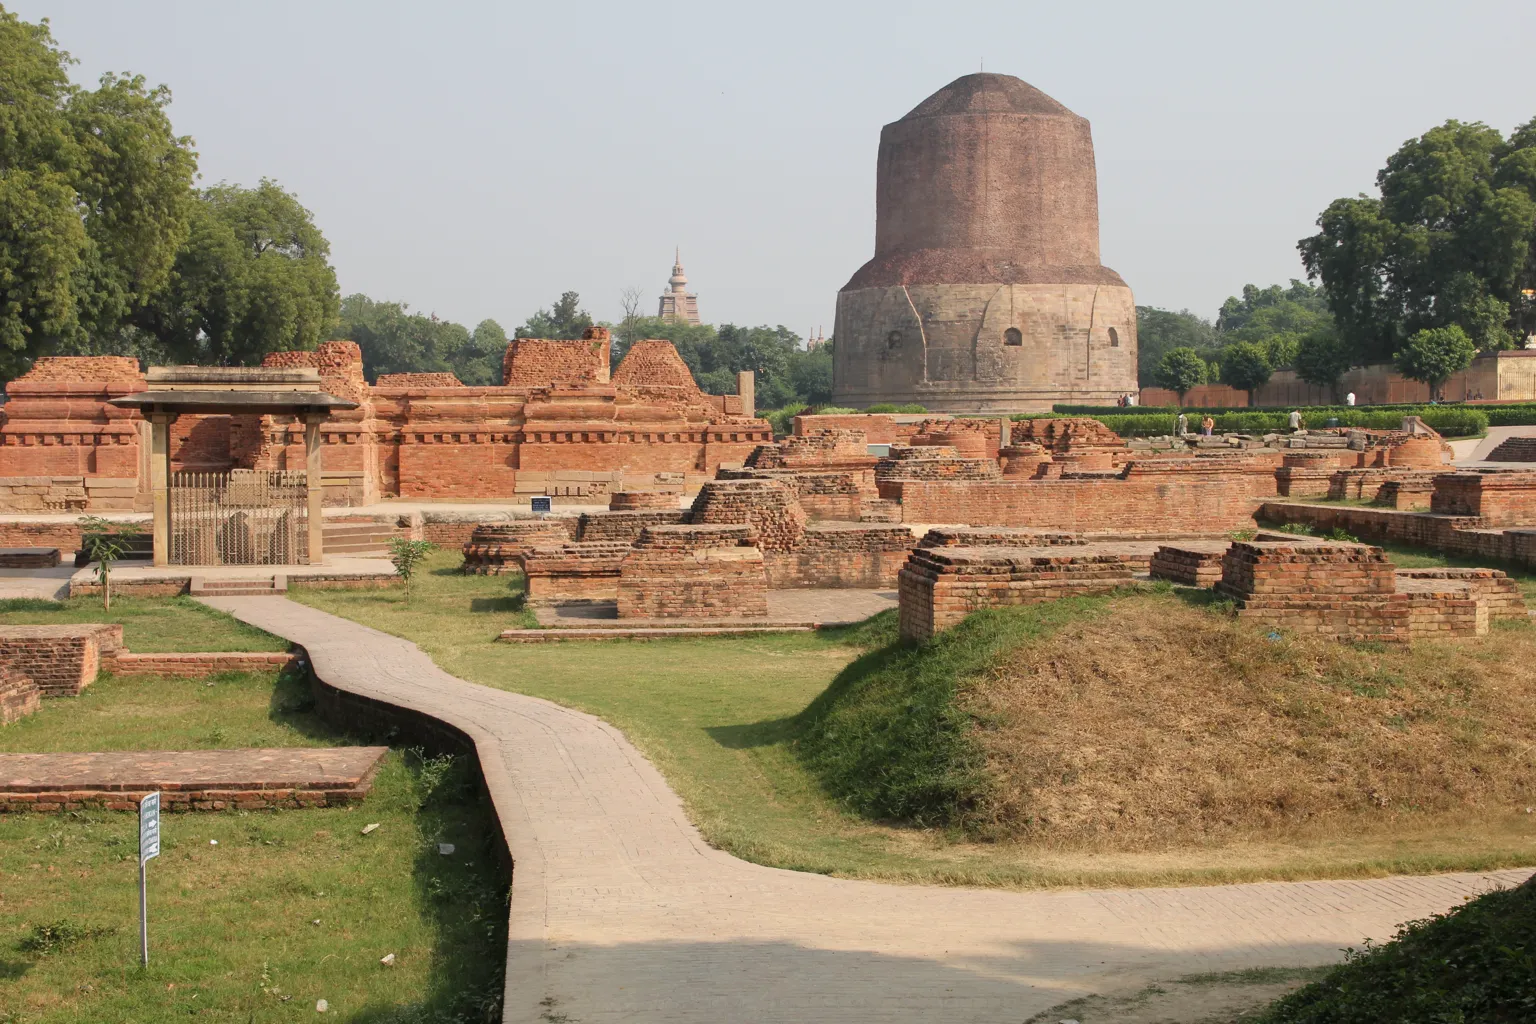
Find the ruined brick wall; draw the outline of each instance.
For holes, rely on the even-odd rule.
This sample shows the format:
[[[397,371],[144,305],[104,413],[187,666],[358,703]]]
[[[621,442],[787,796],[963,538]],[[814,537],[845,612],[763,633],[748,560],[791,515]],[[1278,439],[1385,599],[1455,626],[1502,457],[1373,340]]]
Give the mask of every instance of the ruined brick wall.
[[[82,624],[78,625],[0,625],[0,657],[30,678],[43,696],[74,696],[95,681],[104,657],[114,656],[122,647],[122,627],[117,625]]]
[[[8,383],[0,433],[0,502],[11,511],[53,513],[135,508],[141,453],[138,413],[110,405],[112,399],[143,390],[146,383],[134,359],[121,357],[45,357],[37,360],[26,374]]]
[[[277,672],[295,663],[296,655],[289,653],[263,652],[132,653],[125,650],[102,658],[101,669],[120,676],[146,676],[181,678],[201,678],[221,672]]]
[[[656,389],[665,395],[673,393],[677,396],[693,397],[702,394],[691,373],[671,342],[644,338],[633,343],[614,373],[612,381],[615,386],[642,391]]]
[[[1432,511],[1442,514],[1480,517],[1487,526],[1507,526],[1536,524],[1536,472],[1515,470],[1442,473],[1433,478]]]
[[[805,588],[890,588],[896,585],[897,577],[916,541],[910,530],[902,525],[812,522],[806,528],[794,550],[764,552],[764,564],[769,586],[774,589]]]
[[[572,539],[567,519],[533,519],[507,523],[483,524],[474,528],[469,540],[462,545],[462,570],[467,574],[496,575],[522,571],[521,558],[534,548],[560,545]]]
[[[551,382],[605,384],[609,381],[610,338],[607,328],[594,327],[587,329],[582,340],[570,341],[518,338],[510,341],[503,357],[502,382],[505,387],[520,388],[548,387]]]
[[[791,488],[811,521],[860,521],[866,501],[877,498],[872,471],[830,472],[769,469],[721,469],[717,474],[717,480],[736,480],[755,479],[778,480]]]
[[[1051,452],[1066,452],[1078,448],[1124,448],[1124,440],[1098,420],[1086,417],[1031,418],[1011,425],[1011,440],[1013,444],[1034,443]]]
[[[965,616],[980,609],[1024,605],[1066,597],[1107,593],[1133,580],[1135,568],[1129,555],[1092,549],[984,548],[943,547],[914,549],[898,576],[900,634],[904,640],[921,641],[960,622]]]
[[[680,508],[681,493],[673,491],[616,491],[610,495],[609,506],[610,511],[672,510]]]
[[[1148,460],[1129,463],[1117,476],[1071,479],[956,481],[906,480],[894,486],[903,507],[903,521],[910,523],[964,523],[981,526],[1013,526],[1084,532],[1126,532],[1168,535],[1168,531],[1222,533],[1252,525],[1254,512],[1273,491],[1273,477],[1256,477],[1238,460]],[[1266,478],[1270,489],[1267,496],[1259,486]]]
[[[796,415],[792,420],[792,436],[810,435],[826,430],[855,430],[865,434],[866,444],[907,444],[918,431],[920,423],[913,417],[907,417],[900,421],[888,414],[830,414]]]
[[[689,514],[689,522],[697,525],[714,524],[748,524],[752,526],[759,546],[765,551],[788,551],[795,547],[808,522],[808,517],[789,486],[779,480],[749,480],[713,481],[704,485],[696,497]]]
[[[824,428],[805,434],[793,435],[772,443],[758,446],[746,461],[746,467],[763,469],[872,469],[878,460],[868,454],[868,443],[863,430]]]
[[[626,556],[633,550],[630,543],[601,542],[572,542],[531,549],[520,558],[526,581],[528,602],[535,605],[616,600],[620,570]]]
[[[586,542],[608,542],[630,544],[637,540],[646,526],[685,523],[689,514],[687,510],[679,509],[661,510],[613,511],[605,513],[584,513],[578,518],[577,539]]]
[[[667,619],[711,621],[767,618],[766,581],[762,551],[754,547],[735,546],[686,550],[667,547],[634,548],[624,560],[618,587],[618,615],[620,619]]]
[[[453,373],[442,372],[440,373],[399,373],[379,375],[375,382],[375,387],[388,388],[422,389],[450,387],[463,387],[464,385]]]
[[[40,691],[34,682],[23,670],[10,660],[0,657],[0,725],[8,724],[37,711],[40,706]]]

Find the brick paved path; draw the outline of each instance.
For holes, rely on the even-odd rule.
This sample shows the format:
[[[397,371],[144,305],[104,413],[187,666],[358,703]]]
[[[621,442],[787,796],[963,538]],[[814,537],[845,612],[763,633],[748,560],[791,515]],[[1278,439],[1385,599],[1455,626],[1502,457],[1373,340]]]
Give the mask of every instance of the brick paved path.
[[[1398,922],[1445,909],[1495,884],[1516,884],[1529,870],[1356,881],[1258,884],[1191,888],[1025,893],[858,882],[759,867],[707,847],[659,774],[615,729],[590,716],[537,699],[468,683],[442,672],[411,643],[278,598],[224,598],[206,602],[306,647],[318,674],[334,686],[428,712],[473,736],[516,863],[510,927],[506,1021],[634,1022],[1018,1022],[1073,995],[1191,972],[1327,962],[1345,945],[1388,936]]]

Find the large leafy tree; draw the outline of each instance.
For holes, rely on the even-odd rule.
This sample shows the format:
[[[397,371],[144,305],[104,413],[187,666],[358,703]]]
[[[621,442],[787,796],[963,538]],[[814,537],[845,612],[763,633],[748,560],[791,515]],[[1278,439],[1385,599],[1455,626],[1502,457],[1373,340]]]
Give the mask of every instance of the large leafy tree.
[[[1319,233],[1297,243],[1309,275],[1321,279],[1341,335],[1360,362],[1379,360],[1399,350],[1404,341],[1421,330],[1456,326],[1481,350],[1508,347],[1533,326],[1522,292],[1536,286],[1536,119],[1518,128],[1508,140],[1486,124],[1451,121],[1403,144],[1376,176],[1380,195],[1337,199],[1318,218]]]
[[[1288,288],[1277,285],[1262,289],[1252,284],[1245,285],[1242,297],[1228,297],[1218,314],[1216,328],[1219,339],[1225,342],[1244,341],[1263,347],[1268,363],[1275,369],[1294,365],[1302,340],[1312,332],[1331,330],[1334,324],[1321,290],[1304,282],[1292,279]]]
[[[579,339],[587,328],[593,327],[594,323],[589,313],[580,308],[580,295],[574,291],[565,291],[548,310],[540,309],[527,319],[516,331],[516,337],[567,340]]]
[[[1175,348],[1191,348],[1208,361],[1219,347],[1216,331],[1211,322],[1186,309],[1177,312],[1146,306],[1137,306],[1138,380],[1144,384],[1155,384],[1157,369],[1166,353]]]
[[[406,303],[375,301],[364,294],[352,294],[341,302],[339,336],[357,342],[362,352],[365,377],[375,381],[380,374],[415,372],[452,372],[465,384],[486,385],[500,383],[500,361],[506,345],[506,335],[495,320],[484,320],[471,332],[460,324],[411,311]]]
[[[1294,361],[1294,367],[1301,380],[1319,387],[1327,388],[1332,393],[1333,401],[1337,401],[1339,378],[1354,364],[1352,352],[1333,329],[1317,329],[1304,336],[1299,343]]]
[[[197,193],[188,242],[176,256],[171,283],[135,320],[137,326],[156,336],[180,360],[218,365],[256,364],[269,352],[293,349],[312,349],[336,327],[339,304],[337,280],[329,259],[329,244],[297,197],[265,178],[254,189],[223,183]]]
[[[1240,341],[1230,345],[1222,351],[1220,365],[1220,382],[1239,390],[1247,391],[1251,406],[1253,390],[1268,382],[1273,370],[1264,347],[1252,342]]]
[[[46,21],[35,26],[0,8],[0,371],[8,376],[24,370],[34,357],[50,352],[84,350],[118,334],[129,317],[167,284],[176,252],[188,235],[196,157],[189,138],[175,136],[165,111],[171,97],[166,87],[149,88],[141,76],[104,75],[95,91],[77,88],[68,81],[69,55],[55,45]]]
[[[1433,398],[1439,399],[1444,383],[1452,376],[1468,367],[1476,354],[1476,345],[1461,327],[1453,325],[1446,327],[1420,330],[1410,337],[1393,358],[1398,371],[1409,379],[1420,381],[1430,387]]]
[[[1209,374],[1209,367],[1194,348],[1180,347],[1169,350],[1165,353],[1155,372],[1155,380],[1158,386],[1174,391],[1181,406],[1188,391],[1206,382]]]

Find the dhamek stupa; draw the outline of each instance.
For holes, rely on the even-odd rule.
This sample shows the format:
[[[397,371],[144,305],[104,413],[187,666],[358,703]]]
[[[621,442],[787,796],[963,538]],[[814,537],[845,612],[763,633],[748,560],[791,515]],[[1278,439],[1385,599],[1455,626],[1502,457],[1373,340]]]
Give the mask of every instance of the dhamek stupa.
[[[1107,403],[1136,388],[1136,317],[1133,293],[1117,273],[1100,263],[1096,174],[1090,123],[1034,87],[1012,76],[981,73],[959,78],[883,129],[878,153],[875,254],[839,292],[835,328],[834,403],[858,407],[878,402],[917,402],[934,411],[991,412],[1046,410],[1056,401]]]

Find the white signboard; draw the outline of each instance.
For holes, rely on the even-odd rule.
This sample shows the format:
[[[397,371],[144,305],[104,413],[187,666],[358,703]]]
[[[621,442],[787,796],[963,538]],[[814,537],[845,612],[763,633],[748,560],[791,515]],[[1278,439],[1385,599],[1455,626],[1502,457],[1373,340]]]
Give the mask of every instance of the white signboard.
[[[140,802],[139,856],[141,864],[160,854],[160,792],[147,794]]]

